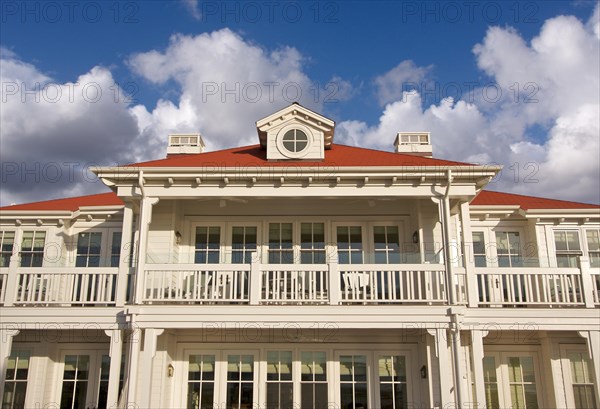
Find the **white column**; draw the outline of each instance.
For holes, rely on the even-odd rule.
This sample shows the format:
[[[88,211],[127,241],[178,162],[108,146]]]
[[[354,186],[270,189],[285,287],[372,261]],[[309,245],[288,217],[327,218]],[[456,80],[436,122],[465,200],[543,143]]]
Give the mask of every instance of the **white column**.
[[[126,203],[124,209],[123,213],[122,234],[118,276],[117,283],[116,306],[121,307],[125,305],[127,294],[127,286],[129,278],[129,274],[131,267],[131,249],[133,245],[132,241],[133,223],[133,211],[131,203]]]
[[[137,403],[140,408],[151,408],[152,374],[152,364],[157,348],[157,339],[164,331],[164,329],[149,328],[144,330],[144,337],[143,350],[141,354],[140,367],[140,376],[138,382],[137,395],[139,398]]]
[[[452,367],[448,351],[447,334],[447,329],[437,328],[435,329],[427,329],[428,333],[434,337],[435,341],[435,349],[438,360],[439,372],[439,376],[440,398],[439,407],[445,408],[448,407],[453,407],[454,401],[452,391],[454,385],[452,373]]]
[[[137,388],[137,383],[139,368],[139,359],[142,336],[141,330],[136,326],[134,321],[132,325],[132,332],[129,341],[129,351],[127,363],[127,398],[126,400],[127,404],[137,405],[137,398],[136,394]]]
[[[140,213],[140,224],[138,248],[135,287],[135,304],[141,304],[144,295],[145,267],[147,252],[147,248],[148,232],[152,217],[152,206],[158,203],[159,198],[153,197],[154,198],[146,197],[141,200]]]
[[[14,337],[18,335],[20,331],[16,329],[4,328],[6,329],[0,329],[0,393],[0,397],[3,396],[5,379],[6,375],[7,365],[7,361],[11,354],[12,345]]]
[[[479,298],[477,280],[474,261],[472,243],[472,233],[470,219],[470,207],[468,202],[463,202],[460,206],[460,214],[462,238],[462,243],[463,263],[466,273],[467,295],[468,307],[477,307]],[[471,243],[471,246],[470,246],[466,243]]]
[[[596,397],[600,399],[600,331],[579,331],[579,335],[584,338],[585,338],[587,343],[589,356],[592,361],[593,369],[594,370],[595,388]]]
[[[340,277],[339,266],[337,258],[330,257],[332,258],[329,260],[328,279],[329,279],[328,283],[329,287],[328,289],[330,305],[339,305],[341,301],[341,294]]]
[[[581,278],[582,282],[583,300],[587,308],[595,308],[593,289],[595,284],[591,274],[589,258],[584,256],[579,257],[580,263]]]
[[[484,408],[486,404],[485,391],[484,376],[483,363],[484,355],[483,338],[487,335],[489,331],[476,330],[472,330],[471,334],[473,365],[473,375],[475,387],[475,398],[479,408]]]
[[[257,252],[253,252],[251,258],[251,267],[249,280],[250,288],[249,301],[250,305],[259,305],[261,296],[262,284],[262,272],[260,268],[260,261]]]
[[[23,234],[23,230],[20,228],[15,231],[13,249],[8,270],[8,275],[6,278],[5,297],[4,306],[7,307],[12,306],[16,300],[18,283],[18,270],[19,270],[21,261],[20,252]]]
[[[117,329],[110,330],[105,330],[106,335],[110,337],[109,353],[110,359],[109,379],[107,399],[107,407],[112,408],[118,407],[120,372],[122,357],[122,348],[123,344],[122,339],[122,331]]]

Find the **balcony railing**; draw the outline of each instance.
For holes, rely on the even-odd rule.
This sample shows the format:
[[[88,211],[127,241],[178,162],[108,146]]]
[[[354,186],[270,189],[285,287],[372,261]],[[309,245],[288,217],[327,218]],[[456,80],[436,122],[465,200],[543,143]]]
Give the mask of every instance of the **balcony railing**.
[[[64,267],[46,267],[42,268],[20,268],[16,279],[17,286],[14,300],[14,304],[23,305],[111,305],[115,303],[118,268],[86,268]]]
[[[255,261],[249,264],[147,264],[144,270],[136,277],[133,270],[119,273],[119,268],[78,268],[72,267],[0,268],[0,304],[20,306],[111,306],[129,304],[172,304],[329,305],[449,305],[452,298],[455,304],[495,308],[520,307],[566,308],[571,307],[600,307],[600,269],[584,266],[580,268],[476,268],[467,275],[467,269],[454,267],[450,290],[445,266],[436,264],[370,264],[340,265],[336,263],[324,264],[265,264]]]
[[[576,268],[477,268],[476,272],[480,305],[497,306],[584,306],[584,298],[581,271]]]

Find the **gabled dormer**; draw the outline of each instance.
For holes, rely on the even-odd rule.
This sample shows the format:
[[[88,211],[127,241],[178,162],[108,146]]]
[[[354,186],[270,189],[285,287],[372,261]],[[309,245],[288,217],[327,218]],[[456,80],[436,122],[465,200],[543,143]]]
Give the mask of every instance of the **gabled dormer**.
[[[325,149],[330,149],[333,140],[335,125],[334,121],[306,108],[295,102],[289,106],[266,117],[256,122],[257,129],[261,147],[266,150],[266,157],[270,160],[309,160],[324,159]]]

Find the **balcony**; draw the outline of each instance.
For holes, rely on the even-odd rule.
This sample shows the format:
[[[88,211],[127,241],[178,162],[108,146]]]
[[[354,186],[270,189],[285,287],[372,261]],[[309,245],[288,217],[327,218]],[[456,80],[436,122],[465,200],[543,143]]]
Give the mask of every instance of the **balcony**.
[[[162,305],[217,305],[221,304],[260,305],[448,305],[450,298],[445,266],[437,264],[265,264],[254,262],[248,264],[148,264],[135,284],[131,273],[120,277],[118,268],[86,268],[66,267],[16,268],[16,277],[10,281],[8,268],[0,268],[0,303],[17,306],[116,306],[118,286],[125,286],[123,304]],[[452,291],[455,304],[491,308],[525,307],[532,308],[600,308],[600,269],[556,268],[474,268],[475,274],[468,275],[465,268],[453,267]],[[469,303],[469,294],[477,299]],[[475,290],[468,291],[471,285]]]

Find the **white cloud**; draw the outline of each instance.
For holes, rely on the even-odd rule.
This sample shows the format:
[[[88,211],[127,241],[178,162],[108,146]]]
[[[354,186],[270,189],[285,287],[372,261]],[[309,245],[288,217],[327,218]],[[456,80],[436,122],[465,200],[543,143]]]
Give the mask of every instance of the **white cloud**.
[[[354,144],[382,148],[390,148],[397,131],[431,130],[434,147],[434,156],[456,160],[505,164],[505,169],[493,188],[530,194],[574,200],[600,202],[598,183],[600,172],[599,158],[600,122],[600,49],[598,39],[598,5],[587,25],[572,16],[560,16],[547,20],[536,37],[529,43],[512,28],[490,27],[482,42],[474,47],[477,64],[502,90],[502,98],[492,103],[483,96],[484,89],[475,90],[473,103],[445,99],[438,104],[423,108],[421,98],[416,92],[407,93],[386,105],[377,125],[371,125],[351,120],[338,124],[338,139]],[[541,141],[529,134],[534,126],[549,130],[546,139]]]
[[[128,62],[132,70],[151,83],[162,84],[173,81],[179,86],[181,93],[179,100],[173,103],[161,99],[151,113],[139,106],[133,111],[138,118],[143,132],[152,138],[165,138],[165,134],[171,131],[199,131],[204,135],[208,147],[212,149],[256,143],[255,121],[297,100],[307,107],[320,110],[326,93],[322,92],[316,101],[311,90],[314,84],[303,70],[303,56],[293,47],[282,47],[273,51],[268,51],[245,40],[237,34],[227,29],[193,36],[177,35],[172,37],[168,46],[164,51],[153,50],[133,55]],[[346,98],[350,92],[348,83],[339,78],[335,79],[340,85],[339,96]]]
[[[403,91],[407,91],[414,88],[420,88],[421,84],[431,70],[433,66],[423,67],[416,66],[412,60],[405,60],[400,63],[389,71],[382,75],[375,78],[374,82],[377,88],[376,93],[379,102],[382,106],[388,103],[398,100],[402,95]]]
[[[13,53],[3,51],[0,59],[2,92],[0,124],[1,167],[2,188],[0,200],[3,204],[59,197],[105,189],[86,169],[93,164],[111,164],[129,161],[130,147],[135,145],[138,135],[137,122],[116,86],[110,71],[101,67],[95,67],[72,82],[59,84],[30,64],[22,61]]]
[[[190,14],[194,19],[199,20],[202,18],[202,14],[199,7],[199,0],[181,0],[185,8]]]

